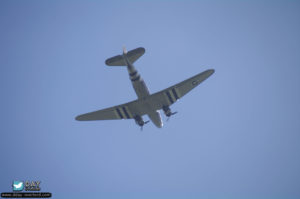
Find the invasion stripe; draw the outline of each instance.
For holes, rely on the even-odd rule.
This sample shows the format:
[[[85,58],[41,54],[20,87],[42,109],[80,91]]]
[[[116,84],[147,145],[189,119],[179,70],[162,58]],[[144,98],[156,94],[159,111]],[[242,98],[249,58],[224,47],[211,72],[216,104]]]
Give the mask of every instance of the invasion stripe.
[[[127,111],[131,119],[132,117],[133,119],[133,115],[132,115],[130,110],[129,110],[128,106],[125,106],[125,108]]]
[[[125,113],[122,108],[121,106],[119,109],[124,119],[126,119],[126,117]]]
[[[169,92],[167,91],[166,93],[168,97],[170,102],[171,102],[172,105],[174,102]]]
[[[137,73],[137,71],[135,71],[129,74],[131,76],[135,76]]]
[[[131,81],[135,82],[133,81],[136,81],[140,79],[140,75],[137,76],[137,77],[131,80]]]
[[[175,88],[173,88],[172,91],[177,101],[179,98],[176,92]]]
[[[125,108],[126,107],[122,107],[123,110],[128,120],[129,117],[130,118]]]
[[[119,109],[117,107],[116,109],[118,114],[121,119],[123,119],[123,117]]]
[[[174,102],[176,101],[176,97],[174,96],[173,91],[172,93],[170,88],[168,91],[170,95]]]

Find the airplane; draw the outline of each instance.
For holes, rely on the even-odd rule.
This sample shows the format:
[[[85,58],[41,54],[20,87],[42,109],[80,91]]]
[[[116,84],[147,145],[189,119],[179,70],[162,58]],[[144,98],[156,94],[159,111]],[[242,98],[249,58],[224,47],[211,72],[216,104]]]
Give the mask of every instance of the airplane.
[[[170,106],[214,73],[214,69],[209,69],[181,82],[161,91],[151,94],[150,93],[143,79],[133,65],[133,63],[145,53],[145,49],[141,47],[135,49],[127,52],[126,48],[123,46],[123,54],[112,57],[105,61],[106,65],[111,66],[127,66],[128,73],[134,89],[138,98],[138,99],[127,103],[96,111],[80,115],[75,118],[76,120],[81,121],[106,120],[129,119],[134,119],[136,124],[140,126],[142,131],[143,126],[150,121],[144,121],[142,116],[147,115],[154,124],[160,129],[163,125],[160,113],[161,108],[168,119],[178,112],[171,112]]]

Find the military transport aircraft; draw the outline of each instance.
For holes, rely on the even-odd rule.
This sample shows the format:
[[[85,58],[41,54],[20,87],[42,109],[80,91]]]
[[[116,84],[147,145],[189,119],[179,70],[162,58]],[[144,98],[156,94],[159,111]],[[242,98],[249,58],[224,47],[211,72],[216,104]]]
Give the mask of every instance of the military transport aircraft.
[[[76,120],[82,121],[103,120],[128,119],[134,119],[137,125],[139,125],[142,130],[143,125],[150,121],[144,121],[142,117],[143,115],[147,115],[156,126],[160,128],[164,125],[163,124],[159,110],[162,109],[164,113],[168,118],[178,112],[171,112],[170,106],[202,82],[214,73],[214,69],[207,70],[188,79],[179,83],[168,88],[153,94],[150,93],[145,83],[133,65],[134,62],[145,53],[145,49],[141,47],[127,52],[124,46],[122,55],[118,55],[110,58],[105,61],[106,65],[111,66],[127,66],[128,73],[134,89],[137,95],[138,99],[134,101],[101,110],[88,113],[77,116]]]

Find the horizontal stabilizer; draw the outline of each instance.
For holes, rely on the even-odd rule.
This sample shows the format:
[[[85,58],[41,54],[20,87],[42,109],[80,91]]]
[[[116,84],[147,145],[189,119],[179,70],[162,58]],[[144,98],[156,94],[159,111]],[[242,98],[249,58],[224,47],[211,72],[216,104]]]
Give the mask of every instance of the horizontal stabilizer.
[[[126,63],[123,56],[126,56],[129,62],[132,63],[133,63],[140,57],[145,53],[145,49],[141,47],[140,47],[123,54],[124,55],[118,55],[110,58],[105,61],[106,65],[111,66],[126,66]]]
[[[125,60],[124,59],[122,55],[118,55],[116,56],[115,56],[111,58],[110,58],[105,61],[106,65],[111,66],[126,66]]]

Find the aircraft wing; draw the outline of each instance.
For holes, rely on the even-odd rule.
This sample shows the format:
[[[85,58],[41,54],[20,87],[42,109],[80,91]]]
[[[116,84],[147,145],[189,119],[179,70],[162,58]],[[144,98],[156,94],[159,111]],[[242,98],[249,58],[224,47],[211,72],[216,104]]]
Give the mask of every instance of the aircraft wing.
[[[76,117],[76,120],[82,121],[101,120],[129,119],[133,118],[137,115],[142,116],[148,113],[149,110],[153,109],[158,110],[162,109],[163,106],[167,106],[171,105],[177,101],[178,99],[182,97],[214,73],[214,70],[207,70],[203,72],[188,79],[168,88],[144,98],[133,101],[127,103],[96,111],[80,115]]]
[[[106,120],[127,119],[131,119],[135,117],[136,115],[140,115],[141,116],[146,114],[146,109],[142,107],[144,106],[143,100],[136,100],[131,102],[112,107],[92,112],[80,115],[75,118],[76,120],[83,121],[102,120]]]
[[[205,71],[190,78],[179,83],[168,88],[158,92],[151,95],[147,98],[147,103],[151,104],[152,108],[156,110],[160,110],[163,106],[167,106],[171,105],[201,83],[214,73],[214,69],[210,69]]]

